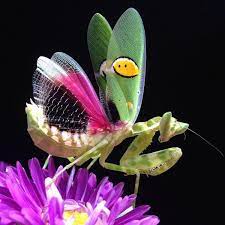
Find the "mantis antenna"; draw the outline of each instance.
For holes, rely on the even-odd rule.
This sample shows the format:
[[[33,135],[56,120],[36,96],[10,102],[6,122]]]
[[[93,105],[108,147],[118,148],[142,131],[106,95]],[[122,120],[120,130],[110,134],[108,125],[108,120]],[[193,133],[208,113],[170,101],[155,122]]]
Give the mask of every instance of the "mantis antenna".
[[[206,139],[199,134],[193,130],[189,128],[188,129],[188,130],[200,138],[213,148],[223,157],[224,157],[224,155],[220,149],[219,149],[214,145]]]

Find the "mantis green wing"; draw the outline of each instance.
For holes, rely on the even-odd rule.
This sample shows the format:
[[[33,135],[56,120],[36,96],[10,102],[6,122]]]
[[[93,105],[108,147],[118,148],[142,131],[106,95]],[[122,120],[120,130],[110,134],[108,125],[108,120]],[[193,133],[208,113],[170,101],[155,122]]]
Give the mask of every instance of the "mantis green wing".
[[[108,49],[109,42],[112,34],[112,30],[109,24],[105,18],[100,14],[96,13],[92,18],[89,24],[87,34],[87,39],[89,51],[94,71],[97,78],[98,78],[100,71],[100,67],[102,63],[106,60]]]
[[[97,82],[99,86],[100,92],[101,93],[105,93],[106,83],[104,76],[101,76],[100,71],[101,66],[104,61],[106,60],[108,49],[109,42],[112,34],[112,30],[109,24],[105,18],[100,14],[96,13],[92,18],[89,24],[87,34],[87,39],[89,51],[94,71]]]
[[[138,115],[141,105],[144,90],[145,74],[145,34],[142,20],[138,12],[135,9],[131,8],[124,12],[117,22],[113,30],[103,16],[99,14],[95,14],[92,18],[89,25],[87,38],[88,42],[89,50],[95,74],[100,90],[100,97],[108,115],[109,119],[113,122],[121,121],[134,123]]]
[[[110,120],[111,120],[111,118],[108,105],[105,98],[106,86],[106,80],[105,75],[101,69],[102,66],[106,60],[107,56],[109,42],[112,34],[112,30],[109,24],[105,18],[100,14],[96,13],[92,18],[89,24],[87,34],[87,41],[90,55],[97,83],[99,87],[99,92],[100,100]]]
[[[115,106],[119,115],[119,119],[125,122],[134,123],[138,115],[141,106],[144,89],[145,76],[146,52],[145,33],[142,20],[138,12],[134,8],[130,8],[124,12],[117,22],[114,28],[109,42],[106,65],[103,69],[106,76],[106,98],[108,102],[112,102]]]

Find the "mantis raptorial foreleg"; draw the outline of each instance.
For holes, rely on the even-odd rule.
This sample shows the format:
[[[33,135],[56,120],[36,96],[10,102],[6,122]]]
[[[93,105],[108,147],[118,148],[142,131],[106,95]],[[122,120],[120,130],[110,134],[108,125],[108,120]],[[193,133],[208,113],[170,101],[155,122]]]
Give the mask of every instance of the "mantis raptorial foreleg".
[[[151,143],[154,136],[157,131],[160,131],[160,136],[159,140],[162,142],[167,141],[172,137],[178,134],[185,132],[188,127],[188,124],[179,122],[173,118],[171,113],[165,113],[162,118],[156,117],[144,123],[138,123],[133,126],[133,135],[138,135],[132,142],[123,156],[120,161],[120,166],[112,163],[107,163],[106,160],[110,153],[111,153],[112,149],[108,148],[109,149],[101,154],[100,159],[100,164],[104,167],[108,169],[123,172],[127,174],[132,175],[136,174],[137,176],[135,187],[135,194],[138,190],[139,176],[140,173],[152,175],[153,176],[158,175],[164,172],[173,166],[182,155],[181,149],[175,147],[166,149],[159,151],[147,154],[140,155]]]
[[[156,117],[146,122],[141,122],[134,125],[132,133],[135,135],[138,135],[133,141],[130,145],[127,150],[122,157],[120,161],[121,166],[122,165],[126,165],[122,162],[124,162],[128,159],[137,156],[143,152],[147,147],[151,145],[152,141],[153,138],[155,134],[159,129],[159,128],[161,117]]]
[[[138,188],[139,184],[140,174],[148,174],[153,176],[158,175],[164,172],[173,166],[177,161],[181,157],[182,153],[180,149],[175,147],[166,149],[159,151],[151,153],[140,155],[147,147],[151,145],[152,140],[156,132],[160,130],[160,134],[159,141],[161,142],[168,141],[172,137],[179,134],[184,133],[188,127],[188,124],[179,122],[174,118],[173,118],[171,113],[166,113],[161,117],[156,117],[148,121],[135,124],[131,130],[123,135],[117,134],[117,136],[113,136],[110,134],[103,139],[102,141],[79,157],[71,159],[71,163],[64,167],[64,169],[57,174],[54,179],[55,179],[64,171],[70,168],[74,165],[81,165],[87,161],[92,158],[93,160],[89,166],[90,168],[96,160],[100,157],[99,161],[101,165],[105,168],[116,171],[123,172],[129,175],[137,175],[135,187],[135,193],[137,193]],[[123,140],[131,136],[137,136],[130,145],[125,153],[121,159],[119,165],[111,163],[106,162],[106,160],[116,145],[120,144]]]
[[[141,172],[138,167],[137,167],[127,164],[128,161],[129,163],[129,159],[133,159],[137,157],[151,144],[153,136],[154,136],[156,132],[159,128],[159,123],[161,119],[160,117],[156,117],[144,123],[139,123],[135,125],[135,130],[132,135],[138,135],[133,141],[123,156],[120,161],[120,165],[105,162],[105,161],[110,153],[111,153],[112,149],[110,149],[107,151],[103,152],[100,158],[100,164],[104,167],[111,170],[123,172],[127,174],[133,175],[136,174],[136,178],[135,187],[134,193],[137,194],[139,185],[140,175]]]

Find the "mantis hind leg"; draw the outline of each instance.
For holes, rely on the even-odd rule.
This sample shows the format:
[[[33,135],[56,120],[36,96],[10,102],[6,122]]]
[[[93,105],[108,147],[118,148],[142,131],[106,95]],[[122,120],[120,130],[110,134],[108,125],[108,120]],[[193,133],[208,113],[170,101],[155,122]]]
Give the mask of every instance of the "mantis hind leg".
[[[94,157],[92,157],[92,160],[87,167],[87,170],[89,170],[99,158],[100,156],[100,154]]]
[[[54,176],[53,180],[56,180],[61,174],[75,165],[81,165],[85,162],[92,158],[93,157],[95,157],[104,147],[108,145],[108,140],[106,139],[104,139],[95,146],[89,150],[79,157],[74,159],[74,160],[67,165],[59,172]]]

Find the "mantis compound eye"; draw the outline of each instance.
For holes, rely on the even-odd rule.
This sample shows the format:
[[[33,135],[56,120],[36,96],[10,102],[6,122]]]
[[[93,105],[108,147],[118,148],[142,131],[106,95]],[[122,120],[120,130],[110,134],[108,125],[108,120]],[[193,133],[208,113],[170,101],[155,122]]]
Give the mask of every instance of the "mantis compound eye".
[[[123,57],[124,58],[119,58],[114,61],[113,66],[114,71],[119,75],[123,77],[129,78],[137,76],[139,73],[139,69],[136,63],[131,59]]]

